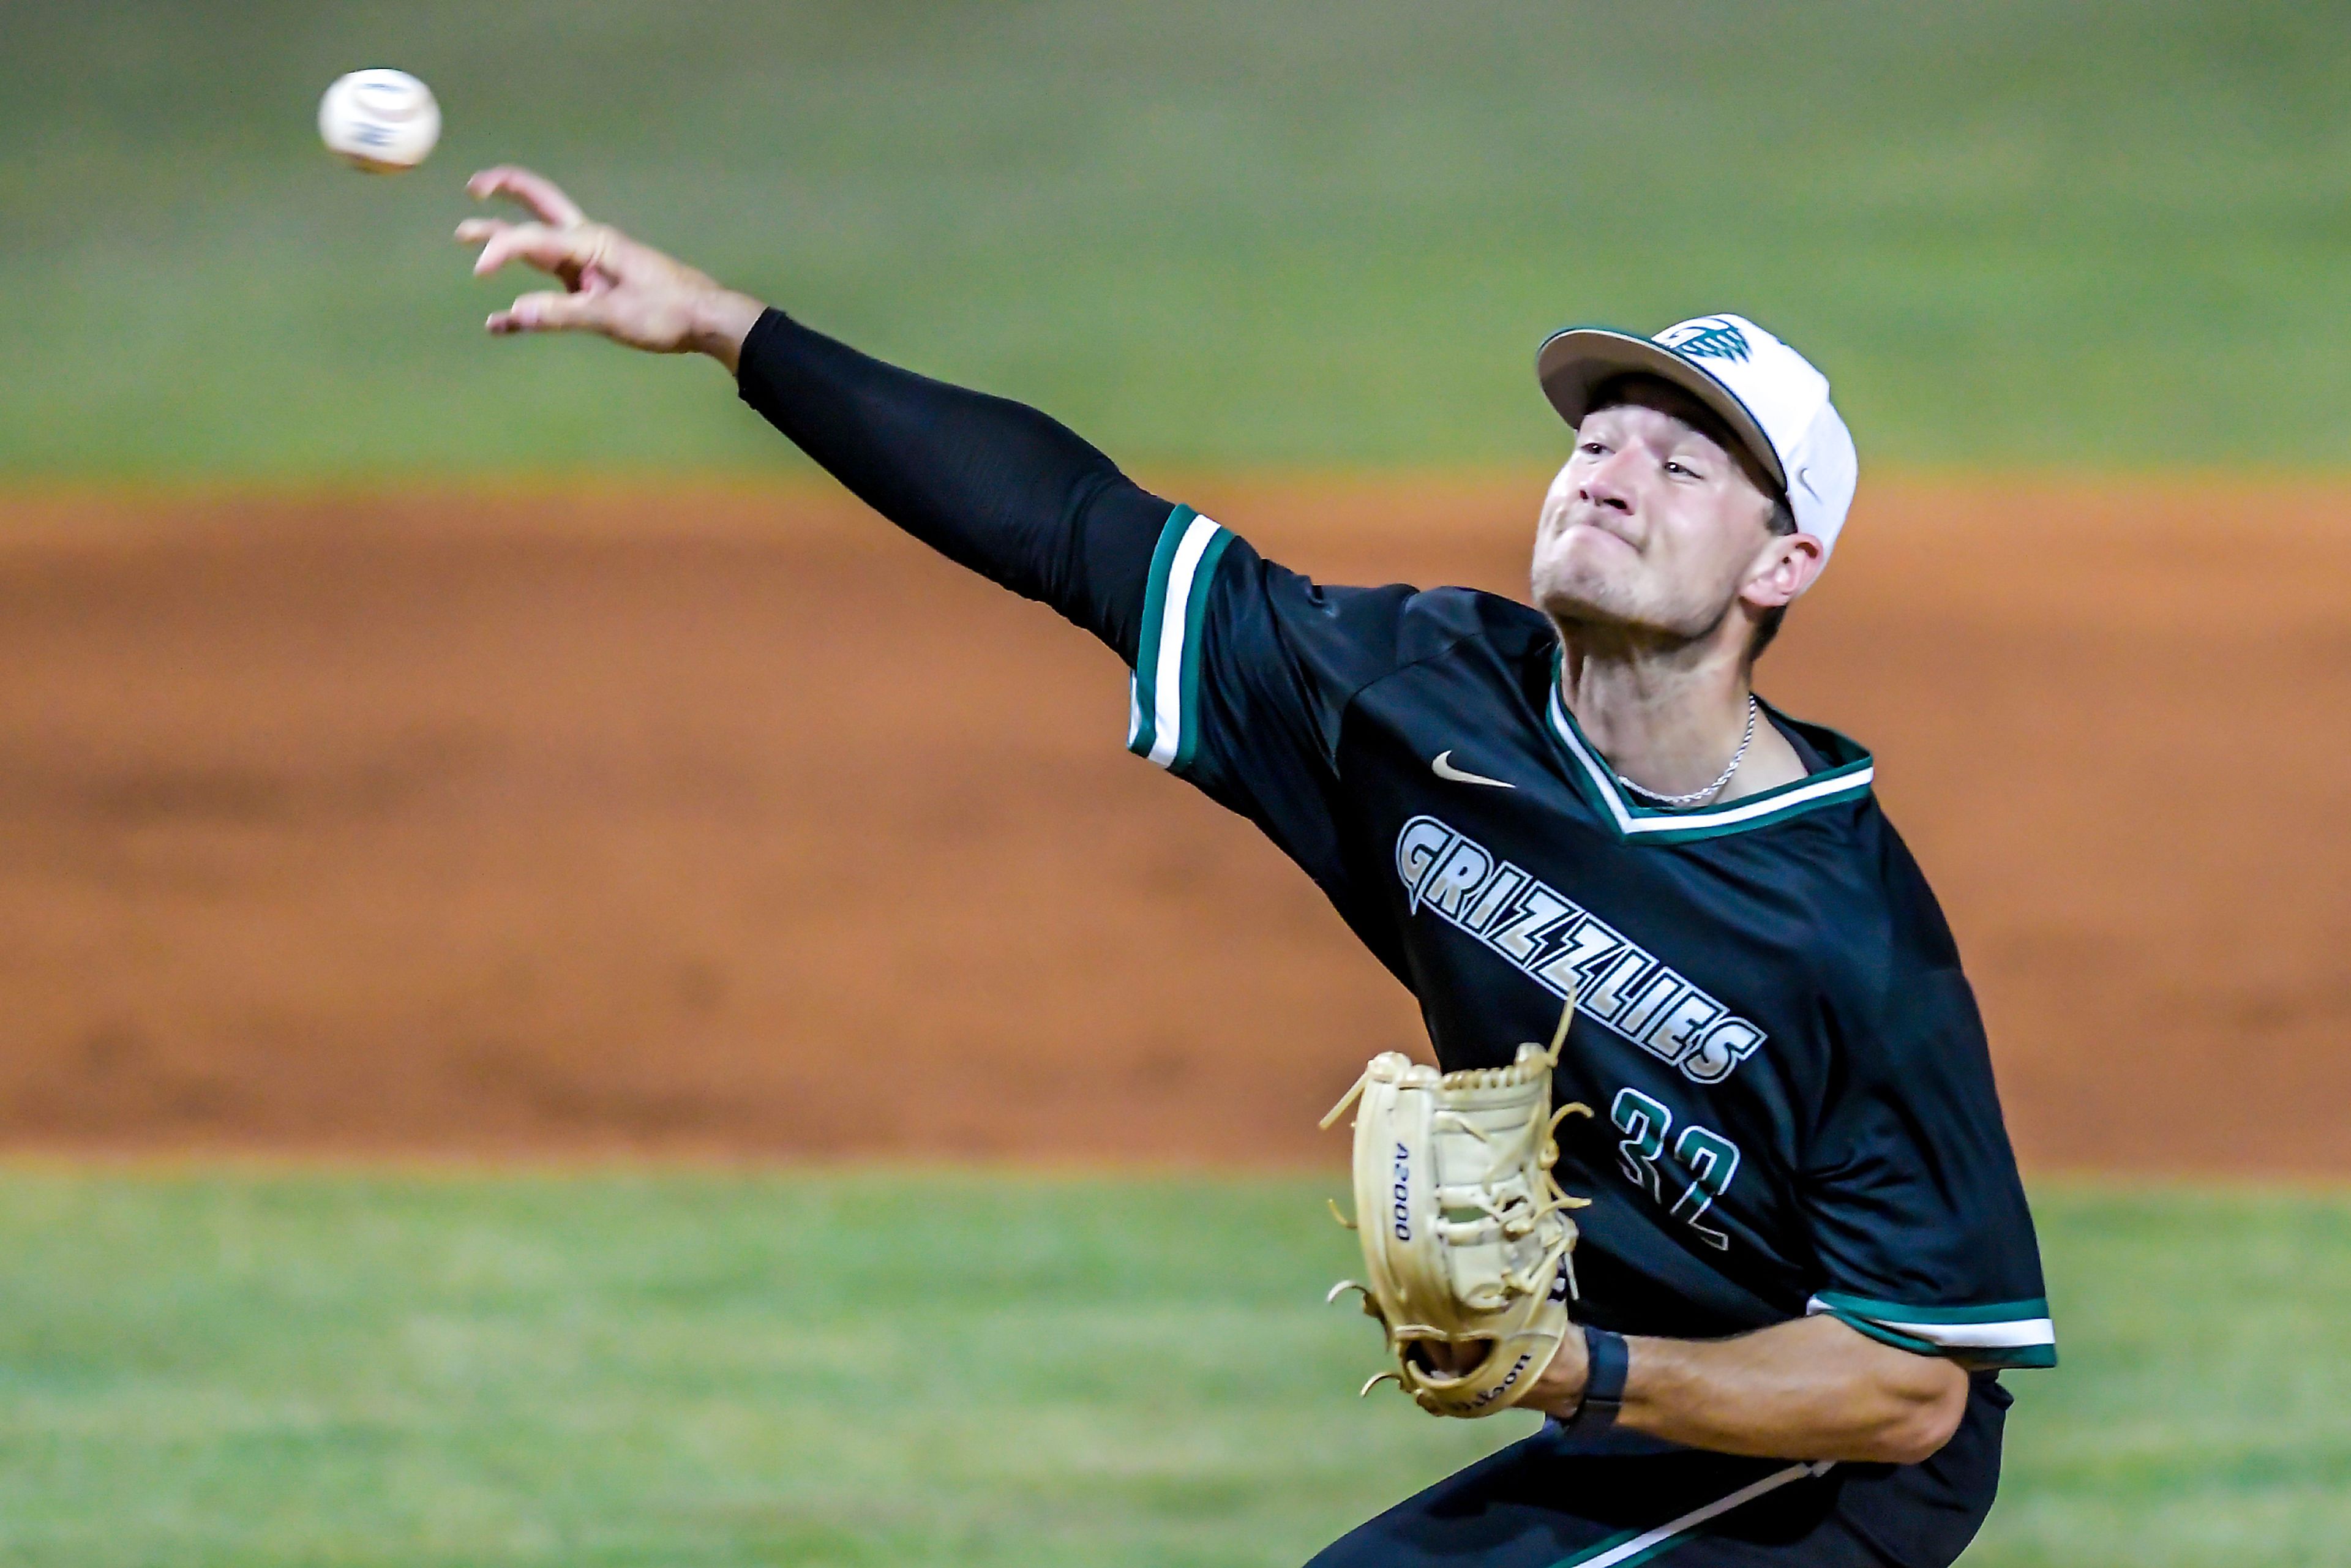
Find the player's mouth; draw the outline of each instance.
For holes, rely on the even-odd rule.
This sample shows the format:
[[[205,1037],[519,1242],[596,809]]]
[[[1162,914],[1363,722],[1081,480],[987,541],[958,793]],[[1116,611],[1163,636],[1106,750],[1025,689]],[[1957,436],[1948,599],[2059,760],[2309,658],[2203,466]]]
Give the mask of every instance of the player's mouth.
[[[1596,508],[1575,508],[1562,518],[1561,533],[1564,538],[1580,529],[1601,535],[1637,552],[1641,547],[1632,520],[1608,510]]]

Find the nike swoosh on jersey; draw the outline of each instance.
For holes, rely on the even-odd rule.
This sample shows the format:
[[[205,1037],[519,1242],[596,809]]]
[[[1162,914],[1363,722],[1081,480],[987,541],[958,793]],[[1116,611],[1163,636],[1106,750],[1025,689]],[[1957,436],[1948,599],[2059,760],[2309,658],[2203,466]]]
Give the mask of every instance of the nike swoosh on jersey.
[[[1485,776],[1456,768],[1450,760],[1452,751],[1448,748],[1432,759],[1431,768],[1437,778],[1450,781],[1505,789],[1514,789],[1515,785],[1509,781]]]

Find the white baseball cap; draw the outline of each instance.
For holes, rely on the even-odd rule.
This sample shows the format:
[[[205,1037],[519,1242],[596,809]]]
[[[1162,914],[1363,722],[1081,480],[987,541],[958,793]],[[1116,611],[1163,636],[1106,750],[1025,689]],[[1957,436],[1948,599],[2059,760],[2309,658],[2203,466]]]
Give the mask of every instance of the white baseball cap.
[[[1612,328],[1569,328],[1549,337],[1539,350],[1537,367],[1541,388],[1571,427],[1582,423],[1600,386],[1614,377],[1635,373],[1656,376],[1688,392],[1722,417],[1782,489],[1800,530],[1821,539],[1824,555],[1834,548],[1857,483],[1857,454],[1846,426],[1831,402],[1828,380],[1793,349],[1742,317],[1725,314],[1683,320],[1646,340]]]

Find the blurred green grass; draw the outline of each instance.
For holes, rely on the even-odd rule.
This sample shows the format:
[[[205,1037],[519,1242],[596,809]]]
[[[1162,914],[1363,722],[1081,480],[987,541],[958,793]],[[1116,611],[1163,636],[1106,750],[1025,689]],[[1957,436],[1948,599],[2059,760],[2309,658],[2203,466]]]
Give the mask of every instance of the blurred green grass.
[[[2305,0],[1810,0],[1733,7],[1701,0],[1505,0],[1464,9],[1395,0],[1206,0],[1184,6],[616,0],[321,6],[273,0],[0,4],[0,477],[263,477],[782,465],[791,459],[706,367],[628,361],[596,344],[488,344],[477,322],[509,289],[470,282],[448,238],[471,168],[511,156],[564,176],[596,210],[877,351],[1044,403],[1130,461],[1167,465],[1481,464],[1534,459],[1561,444],[1529,376],[1539,335],[1570,318],[1652,327],[1698,309],[1740,308],[1798,341],[1832,371],[1868,459],[1960,465],[2343,465],[2351,452],[2351,10]],[[388,182],[345,172],[316,148],[312,106],[331,76],[368,63],[418,71],[444,98],[447,140],[423,172]]]
[[[0,1177],[0,1556],[25,1568],[224,1564],[1276,1564],[1301,1562],[1325,1539],[1528,1425],[1431,1423],[1391,1397],[1359,1406],[1351,1390],[1374,1360],[1367,1324],[1318,1299],[1351,1247],[1319,1212],[1329,1180],[827,1173],[394,1176],[307,1173],[79,1174],[17,1168]],[[2351,1197],[2054,1186],[2037,1194],[2066,1364],[2055,1374],[2018,1375],[2003,1498],[1970,1565],[2332,1564],[2351,1528]]]

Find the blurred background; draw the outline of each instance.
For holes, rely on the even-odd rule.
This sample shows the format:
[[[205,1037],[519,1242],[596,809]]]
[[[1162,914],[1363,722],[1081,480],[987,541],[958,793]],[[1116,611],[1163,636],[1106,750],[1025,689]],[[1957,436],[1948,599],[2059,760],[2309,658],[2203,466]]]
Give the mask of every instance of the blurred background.
[[[1767,695],[1874,747],[1883,796],[1943,895],[1980,993],[2046,1250],[2064,1365],[2019,1376],[2006,1481],[1971,1564],[2337,1563],[2351,1535],[2351,859],[2340,734],[2351,706],[2350,5],[2251,4],[1322,5],[0,5],[0,1555],[14,1563],[1285,1563],[1527,1424],[1441,1424],[1351,1395],[1376,1345],[1319,1296],[1353,1249],[1320,1214],[1344,1153],[1312,1124],[1373,1051],[1421,1045],[1413,1005],[1254,832],[1122,750],[1124,671],[1077,632],[923,553],[801,463],[708,366],[479,330],[527,279],[473,280],[450,236],[475,167],[533,163],[602,216],[876,354],[1037,403],[1280,558],[1330,578],[1520,587],[1535,502],[1567,439],[1532,384],[1532,348],[1559,324],[1748,313],[1827,369],[1865,459],[1853,530],[1761,671]],[[414,174],[360,177],[319,148],[312,115],[329,79],[373,64],[416,72],[442,100],[443,144]]]

